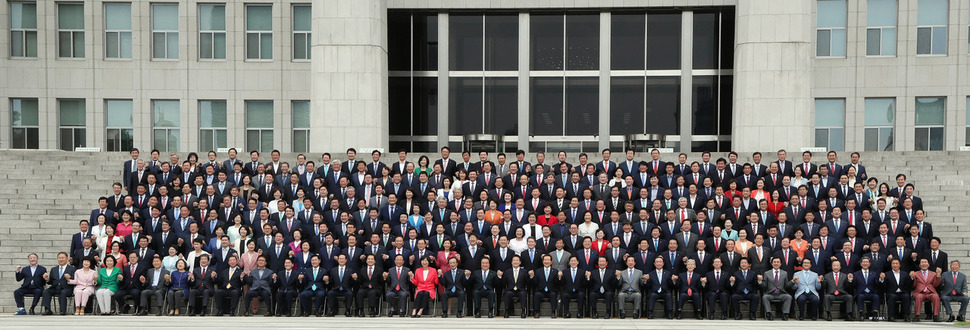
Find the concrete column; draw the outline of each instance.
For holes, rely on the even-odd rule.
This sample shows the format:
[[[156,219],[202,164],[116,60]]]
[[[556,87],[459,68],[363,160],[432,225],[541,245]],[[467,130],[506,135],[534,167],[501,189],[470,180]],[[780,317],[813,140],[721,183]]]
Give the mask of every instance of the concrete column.
[[[812,11],[813,1],[795,0],[778,0],[767,3],[755,0],[738,0],[735,58],[735,77],[732,145],[734,150],[741,152],[772,150],[783,148],[796,151],[801,147],[814,147],[813,129],[814,113],[811,90],[812,86],[812,58],[813,54],[812,33]]]
[[[313,32],[311,76],[311,112],[310,117],[311,153],[342,151],[348,148],[388,148],[387,56],[386,15],[386,0],[328,0],[313,2],[312,15]]]

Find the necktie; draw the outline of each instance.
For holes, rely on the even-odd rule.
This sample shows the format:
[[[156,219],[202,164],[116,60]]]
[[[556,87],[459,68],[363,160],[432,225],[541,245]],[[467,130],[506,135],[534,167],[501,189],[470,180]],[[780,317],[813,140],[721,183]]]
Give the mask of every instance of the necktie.
[[[954,287],[955,287],[957,279],[957,277],[956,272],[952,272],[953,275],[952,275]],[[955,289],[952,291],[952,295],[957,295],[957,291]]]
[[[778,270],[775,270],[774,275],[774,280],[775,288],[773,291],[776,295],[778,292],[778,290],[779,274]]]
[[[228,276],[226,288],[229,289],[231,289],[231,280],[234,273],[235,268],[230,268],[228,272]]]
[[[839,279],[839,273],[835,273],[833,277],[836,288],[838,287]],[[836,289],[834,292],[835,295],[837,295],[839,294],[839,290]]]

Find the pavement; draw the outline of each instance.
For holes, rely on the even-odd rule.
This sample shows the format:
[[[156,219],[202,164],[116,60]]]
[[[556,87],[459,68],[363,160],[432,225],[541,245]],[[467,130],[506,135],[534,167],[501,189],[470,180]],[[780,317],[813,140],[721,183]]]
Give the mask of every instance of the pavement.
[[[683,330],[711,328],[768,329],[786,328],[809,329],[825,329],[850,327],[854,330],[869,329],[932,329],[959,328],[950,323],[935,323],[931,322],[911,323],[894,322],[792,321],[679,320],[615,319],[555,319],[547,318],[533,319],[507,318],[479,319],[466,317],[460,320],[453,318],[446,319],[426,317],[417,319],[380,317],[376,318],[319,317],[270,317],[254,316],[250,317],[124,316],[16,316],[7,314],[0,316],[0,329],[49,328],[55,329],[74,328],[168,329],[178,327],[204,329],[227,329],[250,328],[277,329],[318,329],[322,328],[337,329],[343,328],[350,329],[456,329],[470,323],[475,324],[472,328],[493,329],[677,329]]]

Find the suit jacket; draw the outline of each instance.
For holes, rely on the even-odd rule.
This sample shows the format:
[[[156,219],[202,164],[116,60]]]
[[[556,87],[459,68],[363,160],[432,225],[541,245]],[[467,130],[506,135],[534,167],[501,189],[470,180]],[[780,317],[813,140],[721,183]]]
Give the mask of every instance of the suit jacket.
[[[483,270],[476,270],[471,272],[470,280],[472,285],[472,290],[482,290],[487,292],[494,290],[496,286],[500,283],[497,275],[496,271],[490,270],[486,271],[487,275],[483,275]]]
[[[250,285],[250,290],[255,290],[261,288],[267,290],[271,290],[273,282],[272,276],[275,272],[269,268],[260,269],[256,268],[258,269],[253,269],[245,279],[245,282]]]
[[[84,252],[84,248],[82,247],[74,251],[72,256],[73,260],[72,265],[75,267],[80,267],[82,260],[86,257],[96,257],[100,256],[100,250],[92,246],[89,250],[89,253],[85,254]]]
[[[764,293],[767,294],[787,294],[787,290],[793,286],[793,283],[788,278],[788,273],[784,270],[778,269],[778,282],[774,282],[775,273],[775,269],[769,269],[763,273],[763,277],[760,284]]]
[[[464,270],[459,268],[460,269],[454,269],[447,272],[439,273],[442,278],[440,282],[442,286],[442,290],[445,292],[449,292],[454,291],[455,293],[464,291],[466,284],[466,279],[464,274]]]
[[[932,294],[937,294],[937,287],[939,286],[943,276],[939,276],[933,271],[926,271],[925,277],[922,271],[917,270],[914,278],[913,279],[913,294],[926,292]]]
[[[536,292],[556,292],[560,285],[559,270],[554,267],[550,267],[548,271],[548,277],[546,274],[546,270],[543,266],[534,270],[534,277],[532,277],[533,287]]]
[[[551,268],[553,268],[562,271],[568,267],[568,261],[572,255],[568,250],[563,249],[561,252],[558,250],[554,250],[546,253],[551,256],[552,261]]]
[[[642,270],[636,269],[630,269],[629,268],[621,270],[618,280],[618,292],[640,293],[640,288],[641,284],[647,284],[642,280],[643,274]],[[630,275],[632,271],[632,278]],[[651,281],[653,278],[651,276]],[[669,282],[669,276],[668,279]]]
[[[517,278],[513,275],[514,269],[512,268],[508,268],[504,271],[503,278],[500,279],[506,291],[524,291],[528,289],[528,284],[530,281],[528,277],[528,270],[523,267],[519,267],[518,272]]]
[[[590,276],[587,282],[590,294],[602,292],[604,294],[612,294],[617,288],[618,281],[615,275],[613,268],[607,268],[601,276],[599,269],[590,271]]]
[[[59,265],[51,267],[50,271],[49,280],[44,284],[49,284],[54,289],[66,290],[73,289],[74,286],[68,283],[68,281],[63,275],[67,274],[73,278],[76,268],[69,264],[64,265],[64,272],[60,274]]]
[[[286,276],[287,270],[280,270],[277,274],[277,281],[276,279],[277,290],[281,292],[290,292],[299,291],[300,283],[299,276],[302,272],[298,269],[294,268],[290,270],[290,275]]]
[[[835,273],[833,272],[828,273],[823,276],[824,295],[834,295],[837,290],[839,295],[849,294],[848,289],[849,285],[846,272],[843,271],[838,274],[838,280],[836,285]]]
[[[217,268],[210,265],[203,274],[202,267],[196,267],[193,271],[193,279],[189,281],[189,287],[194,290],[213,290],[215,285],[214,279],[212,276],[212,272],[217,272]]]
[[[146,279],[144,283],[144,289],[152,288],[152,285],[155,280],[155,274],[156,272],[154,268],[149,268],[144,271],[144,275]],[[166,291],[170,283],[166,283],[164,277],[169,274],[168,270],[161,266],[158,276],[159,276],[157,288]],[[243,273],[242,269],[237,269],[234,275],[237,282],[239,277]],[[234,288],[242,289],[241,283],[232,283]],[[225,274],[227,275],[219,276],[219,278],[226,278],[229,274]],[[222,288],[226,288],[224,284]]]
[[[947,271],[942,274],[942,284],[941,295],[960,296],[968,292],[967,287],[966,275],[960,272]],[[955,281],[953,280],[955,275]]]
[[[818,281],[818,274],[810,270],[802,270],[794,273],[793,278],[798,278],[798,283],[794,283],[795,291],[793,298],[797,298],[804,294],[813,294],[820,297],[818,290],[821,290],[821,282]]]

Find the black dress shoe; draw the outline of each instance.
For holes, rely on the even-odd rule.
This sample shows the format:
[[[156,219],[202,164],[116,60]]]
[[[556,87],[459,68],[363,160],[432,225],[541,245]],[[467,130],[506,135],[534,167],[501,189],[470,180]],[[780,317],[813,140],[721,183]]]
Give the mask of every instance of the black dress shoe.
[[[911,317],[908,315],[906,315],[904,319],[904,322],[911,322]]]
[[[523,320],[524,319],[527,317],[527,313],[524,311],[523,311],[520,316]]]
[[[770,321],[774,320],[773,319],[773,317],[772,313],[766,313],[765,318],[765,320]]]
[[[719,319],[722,320],[727,320],[727,316],[726,314],[722,314]]]
[[[783,313],[781,319],[783,321],[787,321],[789,318],[789,314],[785,313]]]
[[[735,320],[742,320],[743,318],[742,314],[740,313],[738,313],[735,318]]]
[[[832,321],[832,318],[831,313],[826,313],[825,318],[826,321]]]
[[[895,322],[895,318],[891,315],[893,314],[889,314],[887,317],[887,321],[891,322]]]
[[[798,321],[804,320],[804,314],[800,312],[797,316],[797,320],[800,320]]]
[[[695,318],[698,320],[702,320],[703,318],[703,314],[700,310],[694,312]]]
[[[264,316],[268,317],[272,317],[275,315],[271,312],[267,312]]]
[[[49,309],[46,310],[41,314],[46,316],[53,315],[53,312]],[[951,317],[952,319],[952,316]]]
[[[475,312],[474,317],[477,318],[481,318],[481,313],[479,312]]]
[[[600,317],[600,315],[599,314],[594,312],[593,314],[592,312],[591,318],[596,319]]]
[[[917,314],[917,316],[911,319],[910,321],[913,322],[917,323],[920,322],[920,318]]]
[[[464,317],[464,313],[458,313],[457,318],[462,318]]]
[[[940,316],[936,315],[937,316],[933,316],[933,322],[942,322],[942,318],[941,320]]]
[[[491,311],[491,309],[488,313],[488,318],[494,318],[494,311]]]
[[[682,313],[681,311],[677,311],[675,315],[675,318],[679,320],[680,319],[682,319]]]
[[[965,316],[961,315],[956,318],[956,320],[959,322],[964,322],[966,321]]]
[[[621,319],[625,319],[626,317],[626,316],[625,312],[622,312],[622,310],[619,314],[619,318]]]
[[[653,319],[654,317],[652,313],[649,313],[646,315],[647,319]]]
[[[565,313],[564,318],[568,319],[572,317],[571,313],[567,313],[569,312]]]
[[[752,314],[750,315],[749,316],[749,320],[756,320],[756,316]]]

